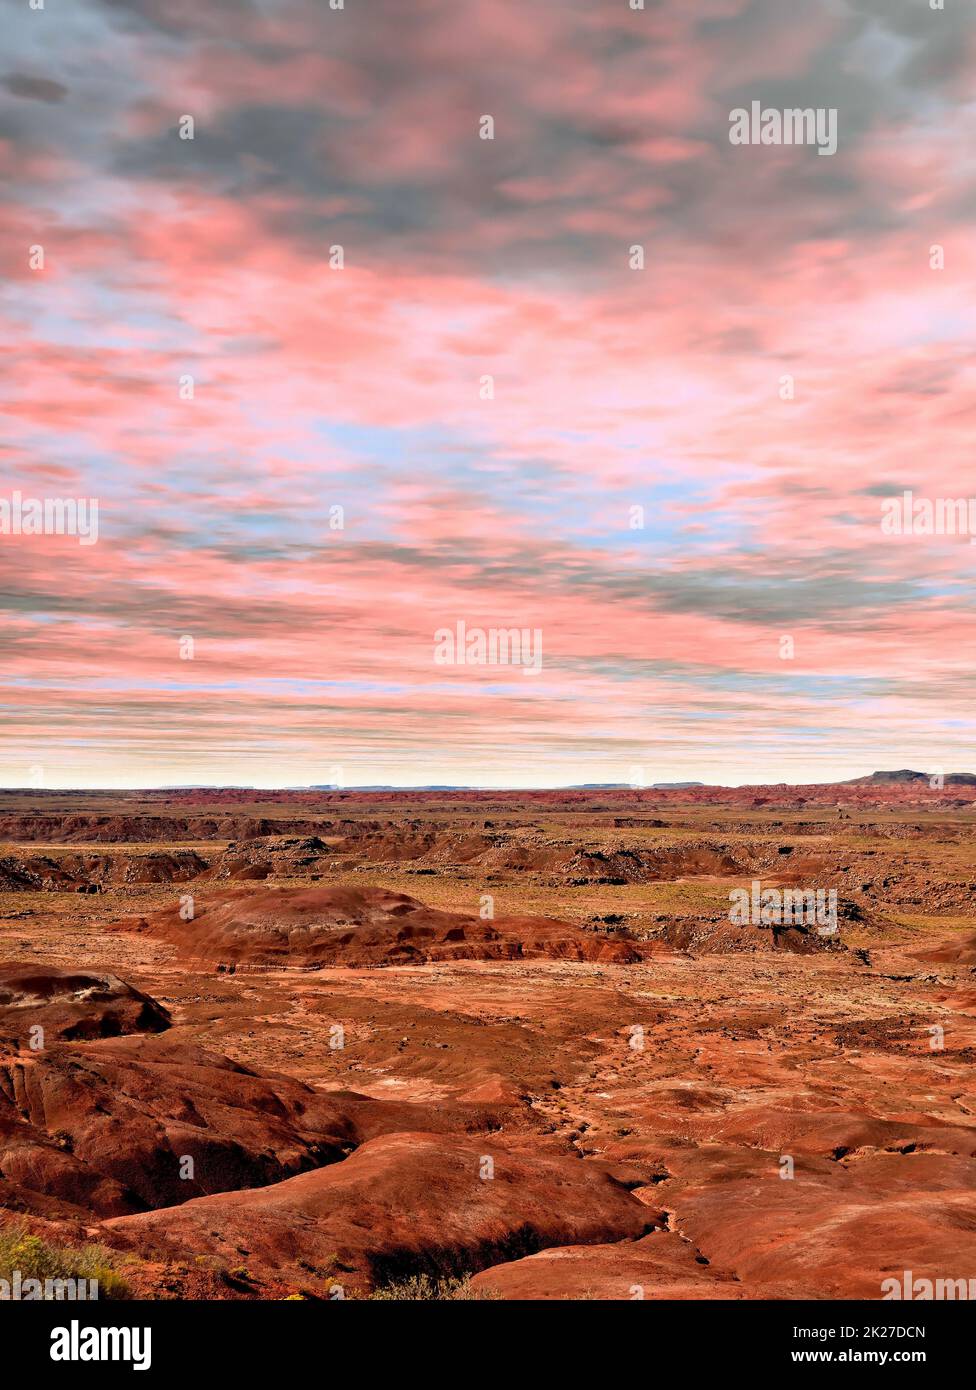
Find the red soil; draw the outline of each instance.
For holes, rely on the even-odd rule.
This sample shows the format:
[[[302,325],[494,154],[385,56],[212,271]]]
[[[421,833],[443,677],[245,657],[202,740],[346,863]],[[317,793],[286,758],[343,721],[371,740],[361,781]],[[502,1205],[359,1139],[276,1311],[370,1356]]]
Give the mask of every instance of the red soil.
[[[248,894],[217,894],[195,904],[193,920],[182,920],[179,906],[122,925],[137,930],[146,930],[176,944],[184,957],[236,965],[320,966],[324,965],[373,966],[456,959],[507,960],[546,957],[571,960],[629,961],[641,958],[633,944],[588,935],[570,923],[541,917],[500,916],[490,920],[432,909],[405,894],[370,888],[331,887],[304,889],[256,889]]]

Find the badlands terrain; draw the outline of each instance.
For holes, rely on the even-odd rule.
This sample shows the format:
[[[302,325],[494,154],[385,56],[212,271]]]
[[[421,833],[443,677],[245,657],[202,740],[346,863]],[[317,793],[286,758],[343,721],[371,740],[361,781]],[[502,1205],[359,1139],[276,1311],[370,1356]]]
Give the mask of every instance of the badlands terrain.
[[[832,786],[542,792],[0,792],[0,1236],[57,1250],[95,1247],[116,1291],[135,1298],[324,1299],[432,1295],[492,1299],[880,1299],[883,1279],[976,1277],[976,785],[903,773]],[[838,931],[731,923],[730,892],[753,884],[837,891]]]

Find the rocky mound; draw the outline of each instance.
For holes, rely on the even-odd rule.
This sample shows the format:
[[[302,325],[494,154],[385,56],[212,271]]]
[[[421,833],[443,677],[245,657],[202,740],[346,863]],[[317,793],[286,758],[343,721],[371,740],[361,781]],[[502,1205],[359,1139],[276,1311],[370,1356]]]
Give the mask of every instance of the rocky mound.
[[[0,1115],[27,1123],[43,1147],[52,1137],[84,1172],[85,1183],[104,1186],[92,1209],[108,1215],[179,1203],[200,1194],[272,1182],[341,1157],[355,1145],[355,1129],[341,1107],[318,1101],[317,1093],[289,1079],[256,1075],[219,1055],[207,1053],[170,1035],[79,1046],[56,1046],[33,1058],[0,1063]],[[0,1171],[37,1190],[79,1201],[82,1195],[43,1151],[29,1153],[25,1135],[14,1154],[0,1142]]]
[[[208,862],[193,850],[175,850],[138,854],[116,854],[92,857],[83,860],[80,866],[89,876],[91,882],[113,886],[157,883],[184,882],[196,877],[206,869]]]
[[[735,925],[724,915],[718,918],[686,917],[667,922],[656,934],[656,938],[674,949],[699,954],[761,953],[771,951],[785,951],[797,954],[809,954],[846,949],[839,933],[821,934],[815,925]]]
[[[976,966],[976,934],[968,933],[963,936],[942,943],[938,946],[908,953],[915,959],[928,964],[947,965],[961,967]]]
[[[469,863],[477,860],[501,838],[480,834],[456,833],[437,824],[413,821],[391,822],[369,831],[359,829],[347,836],[340,846],[342,850],[362,857],[371,863],[397,863],[407,861],[419,861],[436,865]]]
[[[108,886],[177,882],[191,880],[207,868],[207,862],[191,849],[137,854],[68,854],[55,857],[39,855],[8,855],[0,858],[0,891],[96,892]]]
[[[580,1245],[552,1248],[510,1263],[498,1264],[476,1275],[471,1284],[476,1294],[486,1297],[495,1296],[508,1300],[610,1300],[630,1301],[639,1295],[642,1300],[662,1299],[681,1300],[743,1299],[756,1294],[731,1277],[717,1278],[703,1263],[690,1242],[673,1231],[657,1230],[639,1240],[605,1245]]]
[[[123,1186],[72,1155],[63,1136],[49,1134],[42,1128],[24,1122],[5,1095],[0,1095],[0,1192],[4,1209],[31,1210],[51,1217],[76,1216],[82,1211],[96,1216],[115,1215],[139,1209],[139,1204],[130,1201]]]
[[[369,1141],[344,1162],[258,1190],[194,1200],[179,1207],[110,1221],[104,1228],[114,1244],[171,1255],[190,1249],[240,1265],[243,1256],[249,1271],[259,1278],[283,1276],[323,1294],[337,1282],[356,1290],[422,1270],[436,1276],[458,1274],[555,1245],[641,1238],[654,1226],[653,1213],[597,1165],[568,1157],[540,1157],[511,1153],[495,1142],[417,1132],[392,1134]]]
[[[573,854],[566,863],[565,870],[572,881],[582,883],[618,883],[669,881],[682,878],[711,877],[733,877],[742,873],[745,867],[741,858],[735,858],[725,846],[690,845],[646,850],[628,848],[583,850]]]
[[[178,907],[118,924],[124,929],[147,930],[176,944],[187,958],[236,965],[277,966],[367,966],[411,964],[434,960],[469,959],[499,960],[541,958],[627,962],[641,958],[633,942],[590,935],[571,923],[545,917],[501,916],[492,920],[430,908],[410,896],[377,888],[330,887],[306,889],[258,889],[249,894],[225,893],[198,904],[193,921],[182,920]]]
[[[802,1181],[784,1182],[773,1176],[757,1182],[754,1175],[689,1188],[681,1194],[681,1231],[700,1248],[707,1249],[713,1272],[739,1278],[754,1291],[772,1285],[788,1297],[881,1299],[885,1280],[894,1277],[901,1287],[904,1270],[924,1278],[967,1277],[971,1268],[976,1207],[970,1170],[940,1156],[895,1157],[880,1155],[839,1173],[805,1172]]]
[[[285,836],[271,836],[230,843],[202,877],[209,880],[251,880],[262,881],[270,877],[303,877],[316,878],[332,869],[334,863],[329,860],[330,849],[318,836],[291,837]]]
[[[321,828],[321,819],[291,818],[276,820],[262,817],[236,816],[117,814],[76,813],[72,814],[42,813],[0,815],[0,840],[18,843],[38,842],[58,844],[84,843],[138,843],[243,839],[278,834],[313,834]],[[128,795],[119,792],[118,803],[125,805]],[[219,794],[214,794],[214,801],[223,801]]]
[[[51,891],[76,891],[82,887],[83,881],[64,869],[57,860],[41,856],[22,857],[13,855],[0,856],[0,891],[6,892]]]
[[[154,1000],[111,974],[8,963],[0,965],[0,1046],[15,1050],[36,1046],[45,1047],[56,1041],[116,1037],[124,1034],[161,1032],[171,1026],[167,1011]]]
[[[108,1216],[176,1205],[202,1195],[267,1185],[342,1159],[367,1139],[420,1123],[430,1130],[494,1131],[500,1122],[492,1105],[483,1103],[442,1103],[435,1107],[378,1101],[346,1091],[321,1092],[289,1077],[253,1071],[170,1033],[59,1045],[0,1059],[0,1175],[36,1200],[46,1198]]]
[[[472,1280],[473,1291],[513,1299],[631,1299],[638,1285],[644,1298],[882,1299],[886,1280],[895,1277],[900,1288],[905,1270],[932,1280],[968,1270],[975,1213],[970,1160],[937,1153],[915,1153],[904,1134],[898,1152],[863,1152],[847,1167],[835,1159],[806,1157],[797,1151],[795,1180],[782,1181],[780,1149],[684,1148],[667,1152],[668,1164],[679,1170],[652,1189],[663,1205],[666,1227],[638,1241],[587,1247],[551,1248],[537,1255],[484,1270]]]
[[[400,863],[406,861],[433,868],[469,864],[495,872],[510,870],[557,875],[575,884],[617,884],[660,881],[686,877],[737,876],[753,867],[755,855],[718,843],[686,843],[648,848],[609,844],[583,848],[574,843],[554,841],[530,832],[451,833],[439,827],[411,822],[386,828],[382,833],[346,837],[338,848],[372,863]]]

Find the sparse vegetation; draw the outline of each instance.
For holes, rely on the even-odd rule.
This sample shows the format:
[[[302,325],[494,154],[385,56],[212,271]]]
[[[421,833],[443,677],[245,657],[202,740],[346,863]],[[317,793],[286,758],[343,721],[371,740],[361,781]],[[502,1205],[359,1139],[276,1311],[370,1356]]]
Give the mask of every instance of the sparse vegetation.
[[[376,1290],[369,1296],[372,1301],[476,1301],[499,1298],[497,1294],[471,1290],[469,1277],[434,1279],[426,1274],[418,1274],[388,1284]]]
[[[97,1281],[99,1298],[122,1299],[130,1295],[125,1281],[115,1268],[113,1254],[102,1245],[88,1244],[78,1247],[57,1244],[32,1233],[25,1226],[15,1225],[0,1229],[0,1278],[12,1282],[15,1271],[19,1271],[22,1279],[68,1279]]]

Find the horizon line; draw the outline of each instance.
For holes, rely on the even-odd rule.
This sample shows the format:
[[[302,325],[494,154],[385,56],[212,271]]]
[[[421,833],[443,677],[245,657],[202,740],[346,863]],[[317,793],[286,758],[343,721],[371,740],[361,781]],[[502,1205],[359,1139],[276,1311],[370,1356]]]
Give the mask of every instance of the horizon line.
[[[101,785],[40,787],[20,784],[0,784],[0,792],[29,792],[41,795],[55,793],[117,792],[128,794],[196,791],[200,792],[309,793],[335,794],[366,793],[456,792],[514,794],[530,792],[641,792],[721,789],[736,790],[773,787],[799,789],[813,787],[844,786],[870,782],[874,777],[883,779],[879,784],[898,785],[897,772],[909,773],[913,779],[929,781],[933,775],[913,769],[882,770],[849,778],[812,782],[750,782],[732,783],[710,782],[688,779],[637,786],[628,783],[542,784],[527,786],[498,786],[455,784],[360,784],[345,786],[322,784],[262,786],[236,783],[161,784],[138,786]],[[945,786],[957,778],[974,778],[976,773],[941,773]]]

